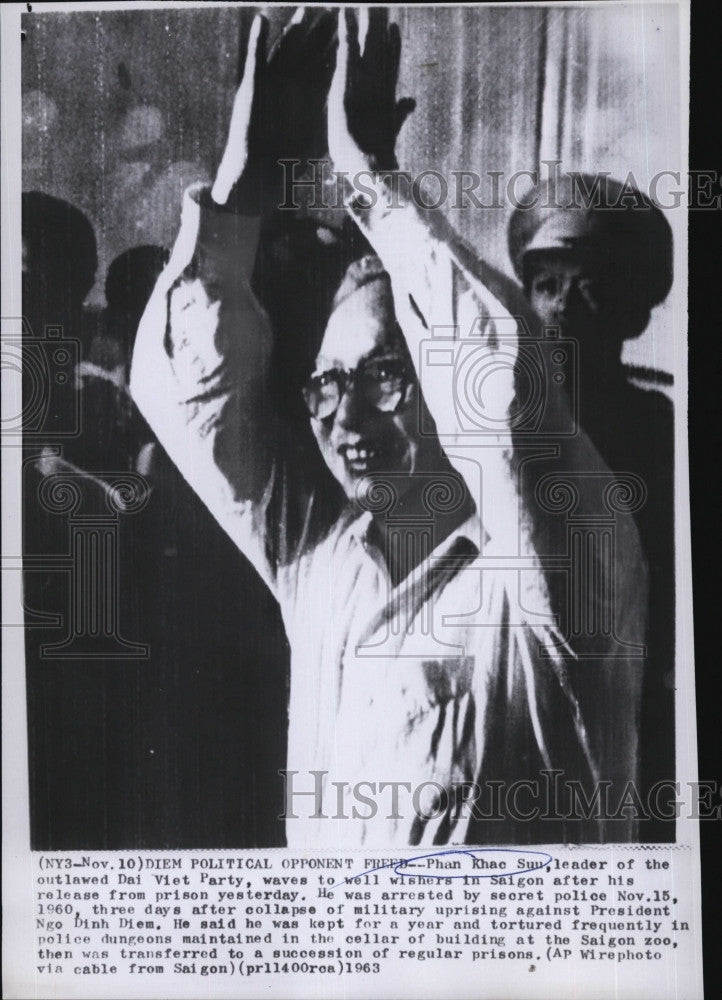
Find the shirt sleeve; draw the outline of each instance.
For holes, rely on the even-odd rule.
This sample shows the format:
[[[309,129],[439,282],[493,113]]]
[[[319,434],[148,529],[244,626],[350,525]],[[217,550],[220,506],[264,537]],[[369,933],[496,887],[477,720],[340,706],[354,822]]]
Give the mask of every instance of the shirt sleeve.
[[[130,393],[169,456],[239,549],[244,553],[275,594],[278,563],[289,560],[291,547],[300,545],[313,507],[312,492],[284,461],[283,428],[272,398],[270,368],[273,344],[268,319],[251,290],[251,278],[259,239],[260,219],[227,211],[212,203],[207,188],[197,185],[186,191],[180,231],[166,269],[160,277],[140,323],[133,354]]]

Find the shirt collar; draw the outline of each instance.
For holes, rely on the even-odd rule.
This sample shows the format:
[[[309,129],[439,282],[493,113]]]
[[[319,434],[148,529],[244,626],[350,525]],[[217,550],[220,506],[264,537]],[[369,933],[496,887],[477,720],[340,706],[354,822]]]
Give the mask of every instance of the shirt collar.
[[[469,518],[450,533],[439,546],[434,549],[434,554],[443,556],[459,538],[465,538],[470,542],[481,552],[491,539],[475,511]],[[365,511],[353,519],[347,529],[348,535],[365,548],[369,543],[369,530],[371,526],[373,514],[369,511]]]

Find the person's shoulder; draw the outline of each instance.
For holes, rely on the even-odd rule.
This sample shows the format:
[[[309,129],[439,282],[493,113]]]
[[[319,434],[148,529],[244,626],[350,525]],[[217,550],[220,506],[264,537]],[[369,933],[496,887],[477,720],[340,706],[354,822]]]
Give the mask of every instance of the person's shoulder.
[[[641,418],[653,421],[657,424],[668,426],[671,431],[673,427],[674,419],[674,405],[669,395],[660,389],[654,384],[632,376],[627,380],[627,389],[629,400],[629,408]]]

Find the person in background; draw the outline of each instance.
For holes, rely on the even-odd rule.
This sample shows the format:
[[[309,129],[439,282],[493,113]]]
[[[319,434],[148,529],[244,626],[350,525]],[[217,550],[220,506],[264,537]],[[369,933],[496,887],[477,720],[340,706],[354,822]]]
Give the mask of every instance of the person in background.
[[[128,368],[138,321],[167,255],[161,247],[143,246],[124,252],[111,264],[106,282],[107,307],[94,338],[87,338],[83,304],[94,283],[97,261],[94,228],[79,209],[50,195],[32,192],[23,195],[23,310],[26,320],[24,391],[29,403],[43,356],[52,364],[59,348],[67,353],[62,390],[51,393],[41,419],[26,422],[23,504],[24,603],[32,846],[39,850],[139,848],[244,847],[283,844],[281,779],[278,770],[285,761],[284,723],[287,652],[277,608],[257,576],[166,456],[128,394]],[[80,513],[108,524],[108,485],[130,470],[145,477],[146,505],[118,518],[116,542],[116,620],[123,638],[147,646],[147,655],[116,659],[117,647],[94,634],[79,637],[72,654],[54,649],[67,637],[74,612],[85,608],[72,601],[93,589],[85,563],[75,561],[70,543],[72,513],[47,508],[42,493],[56,480],[80,495]],[[57,344],[46,336],[46,327],[63,334]],[[263,786],[254,779],[260,770],[271,777]]]
[[[74,459],[81,467],[96,471],[118,471],[135,468],[141,451],[153,440],[153,436],[132,402],[128,390],[130,359],[137,326],[153,287],[167,260],[167,253],[162,247],[147,245],[124,251],[110,265],[105,281],[106,307],[102,314],[96,331],[77,369],[77,381],[84,432],[73,448]]]
[[[88,361],[114,374],[126,386],[128,382],[133,345],[139,322],[156,282],[168,259],[168,253],[163,247],[154,245],[140,245],[124,251],[113,260],[107,271],[105,282],[106,307],[102,316],[98,332],[92,341]]]
[[[674,415],[671,400],[660,390],[635,384],[621,358],[625,342],[640,336],[648,326],[652,310],[666,298],[672,285],[672,232],[664,213],[641,193],[605,175],[563,174],[529,191],[510,219],[508,238],[510,258],[531,305],[543,324],[576,344],[565,374],[565,384],[573,388],[581,424],[612,471],[620,476],[631,473],[643,483],[644,501],[634,513],[650,573],[647,653],[642,702],[640,791],[644,801],[657,783],[675,780],[674,673]],[[674,822],[651,817],[640,825],[640,839],[652,841],[674,840]],[[670,817],[673,813],[669,788],[659,796],[659,808]]]
[[[81,210],[63,199],[38,191],[22,193],[22,259],[23,305],[30,328],[36,337],[41,336],[46,325],[63,324],[66,334],[79,336],[83,304],[94,283],[98,261],[96,240],[92,224]]]
[[[47,341],[46,332],[50,327],[52,337],[75,341],[70,350],[73,359],[85,353],[83,315],[83,305],[94,283],[98,260],[95,234],[91,223],[82,211],[63,199],[38,191],[22,193],[22,298],[25,323],[24,336],[28,357],[23,367],[23,408],[29,418],[34,394],[38,388],[34,381],[35,368],[30,355],[37,355],[38,349],[48,357],[47,351],[39,345]],[[52,385],[41,390],[46,397],[43,416],[39,424],[34,421],[32,427],[35,442],[41,442],[44,434],[50,439],[67,438],[77,429],[76,402],[73,392],[73,380],[64,369],[56,373],[54,363],[55,351],[50,351]],[[64,380],[62,388],[57,389],[56,374]],[[31,429],[26,420],[25,431]]]
[[[39,488],[44,476],[53,471],[69,468],[68,455],[83,432],[76,384],[77,364],[83,353],[83,305],[94,283],[98,260],[96,240],[92,225],[84,213],[67,201],[39,191],[22,193],[22,274],[23,340],[22,388],[23,396],[24,494],[25,512],[23,534],[25,556],[51,552],[64,541],[62,530],[58,541],[58,518],[50,517],[39,499]],[[39,612],[45,610],[46,596],[53,589],[49,574],[25,573],[26,600]]]

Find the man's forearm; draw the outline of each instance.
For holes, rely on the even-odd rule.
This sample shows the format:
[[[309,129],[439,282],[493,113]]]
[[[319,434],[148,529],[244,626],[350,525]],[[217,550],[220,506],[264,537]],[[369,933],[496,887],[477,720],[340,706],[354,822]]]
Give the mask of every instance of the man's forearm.
[[[199,448],[217,453],[219,435],[235,436],[236,442],[247,442],[248,448],[236,447],[234,456],[222,470],[238,499],[253,499],[267,477],[267,438],[271,432],[267,409],[257,404],[265,400],[271,342],[265,315],[250,291],[249,282],[258,240],[259,219],[236,215],[215,209],[204,188],[196,187],[186,194],[181,229],[169,263],[150,300],[138,330],[131,376],[131,391],[141,411],[175,461],[190,478],[192,453]]]
[[[141,412],[177,467],[240,549],[245,552],[267,581],[272,582],[265,555],[263,511],[270,489],[276,428],[269,402],[268,386],[271,338],[266,317],[248,287],[259,231],[259,220],[215,210],[198,187],[186,194],[181,229],[168,265],[159,280],[143,316],[136,339],[131,376],[131,392]]]

